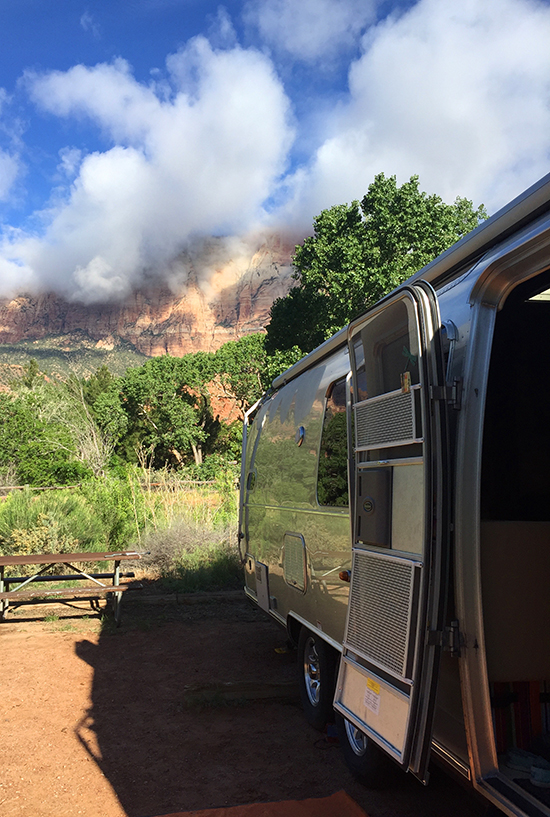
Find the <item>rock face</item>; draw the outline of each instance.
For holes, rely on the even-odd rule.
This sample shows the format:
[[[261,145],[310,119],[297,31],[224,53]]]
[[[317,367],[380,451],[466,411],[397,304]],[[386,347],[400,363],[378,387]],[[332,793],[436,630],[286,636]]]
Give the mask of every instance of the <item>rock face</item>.
[[[269,311],[274,299],[286,295],[292,285],[290,261],[294,246],[277,237],[272,237],[249,255],[241,252],[237,258],[224,258],[215,262],[215,253],[178,259],[174,264],[167,282],[140,288],[120,303],[84,305],[70,302],[54,294],[24,295],[10,299],[0,299],[0,344],[12,344],[22,340],[42,340],[66,335],[68,349],[74,336],[83,336],[99,348],[112,349],[123,341],[130,343],[138,351],[151,357],[168,353],[176,357],[194,351],[213,351],[226,342],[263,329],[269,320]]]

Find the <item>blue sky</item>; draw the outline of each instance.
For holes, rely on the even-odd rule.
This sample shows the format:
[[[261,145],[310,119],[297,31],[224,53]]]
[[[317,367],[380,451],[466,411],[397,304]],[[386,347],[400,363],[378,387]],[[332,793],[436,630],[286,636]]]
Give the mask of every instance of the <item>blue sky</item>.
[[[195,0],[0,0],[0,295],[55,290],[74,300],[90,302],[122,297],[152,273],[170,281],[176,255],[210,236],[226,236],[228,252],[237,245],[255,248],[269,232],[284,232],[297,240],[311,229],[312,219],[322,208],[361,197],[377,172],[396,175],[400,183],[418,173],[422,188],[451,202],[459,194],[494,211],[550,170],[550,0],[395,0],[250,0],[214,3]]]

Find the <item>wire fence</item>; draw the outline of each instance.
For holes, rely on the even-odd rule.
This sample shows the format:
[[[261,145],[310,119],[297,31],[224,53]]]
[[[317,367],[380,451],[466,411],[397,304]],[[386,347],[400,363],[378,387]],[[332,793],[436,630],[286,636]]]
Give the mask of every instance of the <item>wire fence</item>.
[[[145,490],[152,489],[161,490],[177,490],[183,486],[199,486],[216,485],[216,480],[179,480],[172,482],[139,482],[140,487]],[[22,485],[8,486],[0,486],[0,500],[5,499],[11,491],[28,490],[35,492],[59,490],[68,490],[81,488],[83,483],[71,484],[73,485],[39,486]]]

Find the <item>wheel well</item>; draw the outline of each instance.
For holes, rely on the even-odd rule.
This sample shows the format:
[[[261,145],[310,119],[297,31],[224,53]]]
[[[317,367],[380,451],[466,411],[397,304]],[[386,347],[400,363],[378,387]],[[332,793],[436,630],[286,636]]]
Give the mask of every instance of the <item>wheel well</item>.
[[[287,631],[290,639],[295,647],[297,647],[300,636],[301,628],[312,629],[307,627],[307,625],[303,624],[292,616],[287,616]],[[338,660],[340,657],[340,651],[336,649],[327,641],[324,638],[327,648],[332,651]]]
[[[291,616],[287,617],[287,631],[290,639],[295,647],[297,647],[299,639],[300,631],[303,625],[301,623]]]

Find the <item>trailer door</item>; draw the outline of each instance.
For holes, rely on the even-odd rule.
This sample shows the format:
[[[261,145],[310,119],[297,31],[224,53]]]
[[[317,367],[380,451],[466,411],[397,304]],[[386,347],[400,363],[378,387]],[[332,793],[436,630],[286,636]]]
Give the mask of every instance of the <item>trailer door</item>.
[[[352,366],[351,437],[355,454],[350,466],[352,538],[353,552],[350,596],[343,651],[334,704],[348,723],[351,744],[356,739],[359,751],[365,735],[387,751],[401,766],[426,782],[440,651],[446,639],[444,616],[449,528],[446,414],[451,391],[445,383],[438,308],[435,293],[429,285],[423,282],[403,288],[350,326],[349,343]]]

